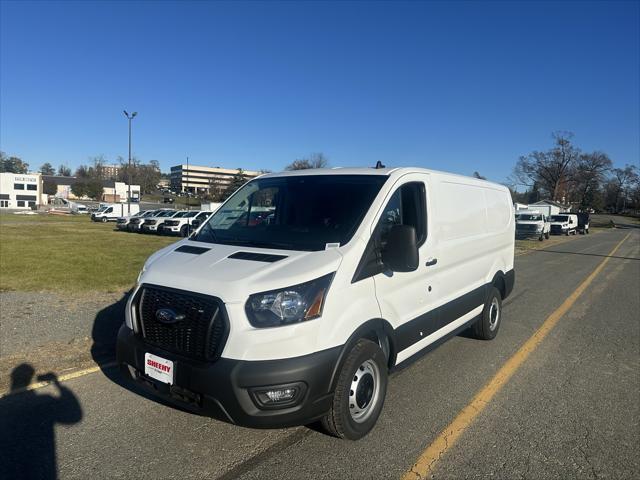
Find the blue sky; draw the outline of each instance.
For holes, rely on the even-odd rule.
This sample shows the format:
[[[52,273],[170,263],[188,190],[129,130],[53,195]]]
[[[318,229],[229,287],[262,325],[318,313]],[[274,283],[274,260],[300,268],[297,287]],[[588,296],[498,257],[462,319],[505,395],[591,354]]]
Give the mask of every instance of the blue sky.
[[[313,152],[324,152],[332,166],[367,166],[381,160],[389,166],[415,165],[467,174],[476,170],[495,181],[505,181],[519,155],[549,147],[553,130],[571,130],[581,149],[607,151],[616,164],[637,163],[640,157],[640,2],[569,2],[329,3],[93,2],[2,2],[0,8],[0,148],[8,154],[21,156],[33,169],[45,162],[75,166],[100,153],[110,160],[127,155],[127,125],[122,109],[140,112],[134,123],[134,154],[143,160],[159,159],[164,171],[189,156],[192,163],[233,168],[281,170],[290,161]]]

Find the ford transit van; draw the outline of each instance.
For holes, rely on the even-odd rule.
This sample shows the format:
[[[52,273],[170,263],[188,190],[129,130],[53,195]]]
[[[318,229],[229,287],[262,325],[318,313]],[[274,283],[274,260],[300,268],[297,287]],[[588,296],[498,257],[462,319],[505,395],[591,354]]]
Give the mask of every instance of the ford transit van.
[[[469,328],[478,339],[493,340],[502,324],[502,302],[514,288],[514,213],[508,188],[487,181],[417,168],[381,168],[305,170],[263,175],[248,182],[229,198],[194,234],[153,254],[145,263],[126,307],[126,319],[118,334],[117,357],[122,373],[176,406],[244,426],[267,428],[309,424],[319,420],[328,432],[340,438],[359,439],[372,429],[383,408],[389,372],[459,332]]]

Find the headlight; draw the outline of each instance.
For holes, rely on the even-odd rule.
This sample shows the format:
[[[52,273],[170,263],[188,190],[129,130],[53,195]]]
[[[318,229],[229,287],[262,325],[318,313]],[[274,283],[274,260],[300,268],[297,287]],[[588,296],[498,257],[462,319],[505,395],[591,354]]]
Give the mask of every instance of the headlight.
[[[245,310],[252,326],[259,328],[272,327],[296,323],[317,318],[321,316],[325,298],[334,275],[331,273],[312,281],[281,289],[255,294],[250,296],[245,306]]]
[[[141,276],[145,273],[146,269],[146,263],[142,268],[137,278],[137,282],[135,283],[140,284]]]

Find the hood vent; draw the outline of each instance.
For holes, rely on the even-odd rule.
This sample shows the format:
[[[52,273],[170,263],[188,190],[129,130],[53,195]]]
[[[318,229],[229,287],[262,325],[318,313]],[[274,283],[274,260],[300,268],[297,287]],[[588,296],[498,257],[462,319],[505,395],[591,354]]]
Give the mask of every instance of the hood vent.
[[[264,254],[252,252],[237,252],[227,257],[230,259],[235,259],[264,262],[271,263],[287,258],[286,256],[273,254]]]
[[[193,254],[198,255],[205,253],[211,249],[209,248],[200,247],[188,245],[183,245],[173,251],[178,252]]]

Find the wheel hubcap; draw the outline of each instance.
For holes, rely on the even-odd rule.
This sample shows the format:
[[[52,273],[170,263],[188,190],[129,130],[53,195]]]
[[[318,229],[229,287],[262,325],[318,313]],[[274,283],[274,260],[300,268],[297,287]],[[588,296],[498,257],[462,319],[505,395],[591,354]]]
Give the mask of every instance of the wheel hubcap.
[[[365,360],[358,368],[354,374],[350,388],[349,401],[349,411],[353,420],[359,423],[364,422],[370,415],[377,403],[380,387],[380,373],[376,364],[371,360]]]
[[[492,300],[489,311],[489,327],[491,331],[495,330],[498,324],[500,315],[500,307],[498,301],[498,299],[494,297]]]

